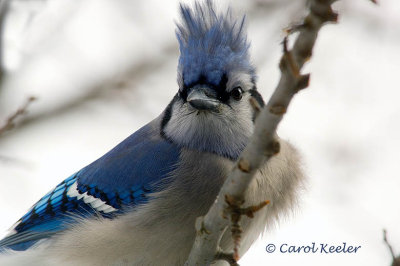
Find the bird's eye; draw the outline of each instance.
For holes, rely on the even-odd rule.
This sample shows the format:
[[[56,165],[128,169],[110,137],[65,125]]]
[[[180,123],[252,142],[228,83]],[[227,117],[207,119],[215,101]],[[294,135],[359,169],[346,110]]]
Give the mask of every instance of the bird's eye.
[[[243,91],[241,87],[236,87],[230,92],[232,93],[230,93],[233,98],[234,99],[238,101],[242,98]]]

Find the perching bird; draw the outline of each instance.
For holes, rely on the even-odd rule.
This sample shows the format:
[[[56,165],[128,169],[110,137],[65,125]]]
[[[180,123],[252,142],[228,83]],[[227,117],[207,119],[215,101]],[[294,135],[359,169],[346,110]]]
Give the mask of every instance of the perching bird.
[[[63,181],[35,204],[15,225],[4,239],[0,241],[0,265],[183,265],[187,258],[195,237],[194,220],[208,211],[236,160],[248,142],[253,132],[255,115],[249,100],[253,96],[262,107],[263,101],[256,88],[256,72],[250,60],[249,45],[244,28],[244,18],[236,21],[230,11],[218,13],[209,0],[203,3],[196,2],[193,9],[185,5],[180,6],[182,20],[176,31],[180,52],[178,67],[178,80],[179,90],[161,115],[137,131],[100,158]],[[281,151],[261,168],[247,192],[245,205],[255,205],[265,200],[270,200],[271,204],[255,214],[255,218],[242,218],[243,233],[239,252],[242,256],[262,232],[281,216],[287,214],[295,204],[303,179],[297,152],[291,145],[281,139]],[[228,229],[221,242],[222,249],[230,252],[234,246]]]

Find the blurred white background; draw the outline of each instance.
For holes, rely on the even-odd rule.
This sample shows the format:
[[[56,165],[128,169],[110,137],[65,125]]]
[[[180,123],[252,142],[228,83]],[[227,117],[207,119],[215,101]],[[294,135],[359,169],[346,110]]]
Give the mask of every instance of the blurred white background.
[[[0,92],[0,124],[32,95],[39,99],[29,106],[29,113],[20,120],[18,127],[0,137],[0,232],[4,232],[25,213],[30,206],[62,180],[102,155],[133,132],[162,112],[177,90],[176,75],[178,53],[174,21],[178,20],[178,1],[92,0],[13,0],[10,4],[2,38],[4,62],[6,72]],[[390,265],[391,257],[382,239],[382,229],[386,228],[395,251],[400,254],[400,151],[400,113],[398,76],[400,72],[400,2],[396,0],[381,0],[377,7],[366,0],[345,0],[335,5],[341,16],[339,25],[329,25],[323,28],[315,48],[313,57],[306,70],[312,73],[311,86],[297,95],[279,130],[279,134],[297,146],[304,155],[304,165],[309,181],[297,210],[265,234],[259,240],[241,260],[241,265],[375,265]],[[278,63],[281,52],[282,29],[293,21],[298,22],[304,13],[304,0],[253,0],[249,1],[218,1],[218,5],[231,5],[237,15],[247,14],[248,36],[252,43],[252,55],[259,74],[258,88],[266,100],[279,79]],[[267,244],[309,245],[313,242],[334,245],[346,244],[363,247],[355,254],[283,254],[277,251],[269,255],[264,249]]]

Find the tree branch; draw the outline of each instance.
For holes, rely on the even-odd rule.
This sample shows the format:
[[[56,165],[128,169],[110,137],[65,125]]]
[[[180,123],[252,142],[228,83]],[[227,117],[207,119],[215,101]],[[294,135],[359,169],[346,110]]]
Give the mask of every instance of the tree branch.
[[[0,136],[7,131],[15,127],[15,123],[16,119],[26,113],[27,111],[28,106],[34,101],[36,100],[36,98],[31,96],[31,97],[28,98],[24,105],[17,109],[13,114],[8,117],[4,125],[2,126],[0,126]]]
[[[219,258],[226,259],[227,255],[221,257],[217,254],[228,254],[221,251],[219,243],[229,224],[227,213],[231,216],[233,227],[237,226],[237,210],[242,210],[242,206],[245,200],[244,195],[259,168],[273,156],[279,152],[280,148],[276,133],[277,128],[293,97],[298,91],[307,87],[309,80],[309,74],[303,75],[300,72],[304,64],[311,56],[313,47],[319,31],[326,22],[337,22],[337,14],[333,12],[331,6],[336,0],[313,0],[310,4],[310,11],[302,24],[295,29],[299,33],[292,50],[288,50],[287,37],[283,40],[283,55],[280,62],[281,77],[277,87],[266,106],[260,112],[256,120],[255,131],[250,141],[241,155],[235,167],[224,183],[216,200],[206,215],[197,219],[196,224],[197,235],[186,265],[207,265]],[[240,238],[240,231],[236,228],[233,233],[235,245],[233,257],[236,262],[239,258],[237,251],[238,249],[237,233]],[[268,202],[260,203],[259,208],[265,206]]]

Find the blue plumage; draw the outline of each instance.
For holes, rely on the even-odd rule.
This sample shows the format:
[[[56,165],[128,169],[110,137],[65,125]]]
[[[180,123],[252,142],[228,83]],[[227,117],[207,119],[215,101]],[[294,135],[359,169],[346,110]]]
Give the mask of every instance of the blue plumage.
[[[94,215],[100,215],[106,218],[111,218],[138,204],[146,202],[149,193],[157,191],[164,185],[168,183],[168,174],[174,170],[179,156],[179,152],[176,146],[166,141],[159,136],[159,131],[154,129],[150,124],[139,130],[102,157],[65,180],[41,199],[19,220],[14,228],[15,233],[0,241],[0,247],[5,247],[20,250],[28,248],[39,240],[69,227],[72,221],[78,217],[86,217]]]
[[[78,201],[74,199],[67,196],[67,192],[71,185],[76,182],[77,175],[73,175],[65,180],[61,183],[53,190],[48,193],[43,197],[32,207],[30,211],[21,218],[14,229],[19,233],[27,230],[42,231],[52,231],[58,229],[58,223],[54,223],[52,219],[54,217],[59,213],[64,213],[73,211],[78,209]]]
[[[183,79],[184,86],[189,86],[197,82],[201,77],[205,77],[207,83],[217,86],[221,81],[224,74],[234,71],[239,71],[247,73],[255,77],[255,70],[250,61],[249,50],[250,44],[243,29],[245,18],[243,17],[239,23],[233,19],[230,9],[224,14],[217,14],[211,2],[207,1],[206,6],[196,2],[194,10],[185,5],[181,4],[181,8],[182,24],[177,25],[178,28],[176,33],[180,47],[180,54],[178,70]]]
[[[150,188],[146,186],[152,183],[152,186],[158,185],[174,168],[179,155],[179,151],[177,147],[159,136],[159,131],[148,125],[139,130],[102,157],[85,168],[81,170],[79,179],[82,184],[86,184],[97,187],[101,191],[106,192],[112,190],[123,191],[130,187],[134,191],[140,191],[144,192]],[[78,189],[83,192],[87,190],[83,185],[78,185]],[[89,194],[96,193],[93,189]]]

